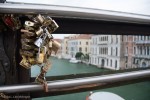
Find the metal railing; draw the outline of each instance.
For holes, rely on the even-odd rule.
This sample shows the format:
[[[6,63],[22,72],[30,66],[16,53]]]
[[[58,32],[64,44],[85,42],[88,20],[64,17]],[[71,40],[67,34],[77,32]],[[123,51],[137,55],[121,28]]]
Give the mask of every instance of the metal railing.
[[[94,84],[99,83],[109,83],[114,82],[125,81],[135,79],[141,78],[148,77],[150,76],[150,69],[146,70],[136,71],[121,73],[115,74],[111,74],[99,76],[87,77],[82,78],[68,79],[64,80],[50,81],[48,82],[48,86],[49,90],[56,89],[65,89],[73,87],[77,87],[78,86]],[[28,84],[19,85],[7,86],[1,86],[0,89],[0,93],[13,93],[22,92],[26,92],[30,91],[30,92],[43,90],[43,86],[41,85],[39,85],[35,83],[32,83]]]

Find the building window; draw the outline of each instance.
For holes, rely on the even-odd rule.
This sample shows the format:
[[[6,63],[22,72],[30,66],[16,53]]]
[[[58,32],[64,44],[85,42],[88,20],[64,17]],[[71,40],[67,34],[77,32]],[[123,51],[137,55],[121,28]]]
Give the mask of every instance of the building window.
[[[112,68],[112,60],[110,60],[110,65]]]
[[[147,49],[147,55],[149,55],[150,54],[149,51],[150,50],[148,46]]]
[[[128,47],[126,47],[126,54],[128,54]]]
[[[86,45],[88,45],[88,42],[86,42]]]
[[[108,67],[108,62],[109,60],[107,58],[107,65]]]
[[[82,52],[82,48],[80,46],[79,48],[79,52]]]
[[[116,56],[118,56],[118,50],[116,46]]]
[[[87,46],[85,49],[85,52],[87,52]]]
[[[117,59],[115,62],[115,68],[117,68]]]
[[[113,55],[113,50],[111,46],[111,55]]]
[[[134,54],[136,54],[136,47],[134,47]]]

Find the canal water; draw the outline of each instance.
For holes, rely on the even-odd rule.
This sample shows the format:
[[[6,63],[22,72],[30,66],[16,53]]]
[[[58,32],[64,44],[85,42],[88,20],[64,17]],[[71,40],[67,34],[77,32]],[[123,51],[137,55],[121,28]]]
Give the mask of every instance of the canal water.
[[[126,100],[150,100],[150,81],[146,81],[148,82],[143,82],[127,85],[120,86],[111,88],[102,89],[98,90],[94,90],[93,92],[99,92],[104,91],[111,92],[117,94],[122,97]],[[84,73],[99,72],[108,71],[105,69],[100,69],[94,66],[83,64],[73,64],[68,62],[70,61],[67,60],[54,58],[50,58],[53,63],[52,66],[51,70],[47,73],[47,76],[53,76],[64,75],[75,74]],[[54,96],[40,98],[32,99],[35,100],[85,100],[85,98],[88,94],[91,91],[86,91],[88,92],[83,92],[70,94]],[[40,68],[36,66],[33,66],[31,70],[31,75],[32,77],[36,77],[40,71]]]

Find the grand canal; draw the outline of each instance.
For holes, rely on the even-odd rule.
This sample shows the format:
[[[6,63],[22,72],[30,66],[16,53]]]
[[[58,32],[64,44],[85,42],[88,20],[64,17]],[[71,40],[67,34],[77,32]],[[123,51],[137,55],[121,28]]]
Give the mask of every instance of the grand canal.
[[[98,90],[94,90],[93,92],[104,91],[115,93],[119,95],[127,100],[150,100],[150,94],[149,96],[150,90],[150,81],[145,81],[147,82],[143,82],[132,84],[126,85],[110,88],[102,89]],[[73,64],[68,62],[70,61],[67,60],[54,58],[50,58],[53,63],[52,66],[51,70],[47,73],[47,76],[54,76],[65,75],[74,74],[85,73],[100,72],[109,71],[105,69],[100,69],[94,66],[83,64]],[[86,91],[88,92],[83,92],[71,94],[55,96],[39,98],[33,99],[34,100],[85,100],[86,95],[91,91]],[[40,68],[36,66],[34,66],[31,70],[31,75],[32,77],[36,77],[38,74],[40,70]]]

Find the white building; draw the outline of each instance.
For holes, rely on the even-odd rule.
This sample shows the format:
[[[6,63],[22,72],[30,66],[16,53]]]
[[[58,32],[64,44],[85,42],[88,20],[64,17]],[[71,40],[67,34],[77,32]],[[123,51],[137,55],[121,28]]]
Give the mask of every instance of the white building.
[[[89,54],[90,52],[90,47],[91,35],[83,34],[78,35],[80,34],[77,35],[73,37],[68,40],[68,54],[73,58],[74,58],[77,52],[82,52],[84,54]]]
[[[134,59],[133,63],[136,64],[136,67],[150,67],[150,36],[135,36],[134,40],[135,44],[134,49]]]
[[[92,38],[91,47],[90,64],[95,65],[99,67],[102,67],[111,69],[115,70],[119,70],[121,65],[122,65],[122,62],[124,58],[122,54],[121,55],[122,40],[122,36],[118,35],[93,35]]]

